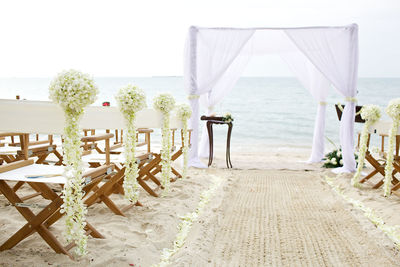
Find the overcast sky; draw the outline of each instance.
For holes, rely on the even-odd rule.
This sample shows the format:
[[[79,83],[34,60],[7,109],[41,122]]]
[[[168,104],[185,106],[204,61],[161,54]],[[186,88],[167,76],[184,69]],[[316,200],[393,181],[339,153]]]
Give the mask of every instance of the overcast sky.
[[[354,23],[359,24],[359,36],[360,58],[359,77],[400,77],[400,0],[337,0],[333,1],[313,0],[264,0],[260,1],[250,0],[237,1],[233,0],[222,1],[214,0],[174,0],[154,1],[148,0],[132,1],[71,0],[67,1],[47,0],[8,1],[0,0],[0,77],[49,77],[64,69],[74,68],[98,76],[137,76],[182,75],[183,63],[183,51],[187,30],[190,25],[206,26],[255,27],[289,27],[323,25],[343,25]],[[265,57],[252,60],[245,73],[248,76],[291,76],[285,66],[273,57]]]

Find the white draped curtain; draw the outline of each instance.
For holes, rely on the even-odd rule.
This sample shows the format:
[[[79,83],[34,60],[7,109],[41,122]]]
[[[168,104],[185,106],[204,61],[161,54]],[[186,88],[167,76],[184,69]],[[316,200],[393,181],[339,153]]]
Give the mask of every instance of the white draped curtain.
[[[193,139],[190,153],[189,164],[196,167],[205,167],[199,160],[198,134],[199,130],[199,99],[201,95],[201,104],[207,109],[208,113],[212,113],[213,108],[230,91],[241,74],[251,56],[269,53],[278,53],[287,63],[304,87],[308,89],[318,105],[314,132],[312,153],[309,162],[316,162],[322,159],[324,152],[325,105],[328,89],[331,84],[343,95],[348,103],[344,110],[340,130],[340,139],[343,152],[344,167],[337,171],[350,172],[355,170],[355,162],[353,154],[354,136],[354,119],[358,56],[358,46],[357,25],[353,24],[345,27],[323,27],[270,29],[266,28],[237,29],[231,28],[201,28],[191,27],[186,47],[185,64],[185,87],[188,93],[193,112],[191,123],[193,130]],[[206,154],[208,146],[207,138],[203,138],[201,145],[202,154]]]
[[[198,158],[198,154],[199,112],[199,99],[200,95],[204,95],[203,104],[209,110],[225,96],[232,88],[240,75],[245,57],[238,57],[240,52],[256,30],[244,30],[240,31],[232,30],[227,30],[221,31],[217,29],[202,31],[192,26],[189,30],[189,37],[186,49],[185,72],[185,85],[193,111],[190,125],[193,130],[192,143],[189,156],[189,165],[196,167],[205,167]],[[235,77],[235,81],[230,80],[232,75]]]
[[[308,89],[313,98],[317,104],[317,112],[315,120],[314,129],[312,148],[312,152],[308,161],[309,163],[320,162],[324,156],[325,142],[324,138],[325,126],[326,100],[330,86],[330,82],[325,77],[301,52],[297,51],[298,52],[284,53],[280,55],[304,87]]]
[[[306,29],[291,29],[285,31],[294,43],[314,65],[322,73],[345,98],[346,103],[340,125],[340,141],[343,156],[344,166],[336,171],[339,172],[354,172],[356,168],[356,163],[354,157],[354,122],[357,88],[356,88],[358,69],[358,26],[354,24],[345,27],[337,28],[317,28],[312,30]]]

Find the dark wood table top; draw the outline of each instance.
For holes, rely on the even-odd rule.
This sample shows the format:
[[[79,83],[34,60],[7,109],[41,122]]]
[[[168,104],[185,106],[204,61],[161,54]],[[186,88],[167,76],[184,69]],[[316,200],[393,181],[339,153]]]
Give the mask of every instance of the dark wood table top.
[[[232,125],[232,122],[227,122],[223,120],[224,118],[225,117],[215,116],[208,116],[202,115],[200,119],[206,121],[210,121],[214,123],[221,124],[227,124],[231,123]]]

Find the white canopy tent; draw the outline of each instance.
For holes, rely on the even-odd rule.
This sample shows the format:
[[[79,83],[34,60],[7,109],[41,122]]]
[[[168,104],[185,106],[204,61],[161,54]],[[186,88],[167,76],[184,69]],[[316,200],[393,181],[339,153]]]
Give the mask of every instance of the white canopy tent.
[[[308,89],[318,106],[315,124],[311,157],[309,162],[319,162],[324,156],[324,139],[326,100],[327,94],[331,84],[345,99],[346,104],[340,126],[340,141],[343,153],[344,166],[336,172],[354,172],[356,165],[353,152],[354,142],[354,126],[356,86],[358,69],[358,28],[356,24],[346,26],[338,27],[269,28],[212,28],[190,27],[185,50],[185,68],[184,73],[185,85],[193,111],[191,126],[193,130],[192,145],[189,158],[189,166],[206,167],[199,161],[199,153],[204,154],[208,148],[208,140],[204,133],[200,147],[198,142],[199,132],[199,110],[200,102],[212,114],[214,106],[224,98],[234,86],[252,56],[275,53],[279,55],[285,61],[304,87]]]

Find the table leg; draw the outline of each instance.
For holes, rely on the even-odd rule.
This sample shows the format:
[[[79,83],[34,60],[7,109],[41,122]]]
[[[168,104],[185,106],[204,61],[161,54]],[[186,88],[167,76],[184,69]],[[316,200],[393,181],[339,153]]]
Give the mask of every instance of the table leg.
[[[213,135],[212,122],[208,121],[207,123],[207,127],[209,139],[209,157],[208,166],[211,166],[213,158]]]
[[[228,126],[227,143],[226,154],[226,158],[227,168],[232,168],[232,164],[230,158],[230,144],[232,128],[233,127],[232,123],[229,123]]]

